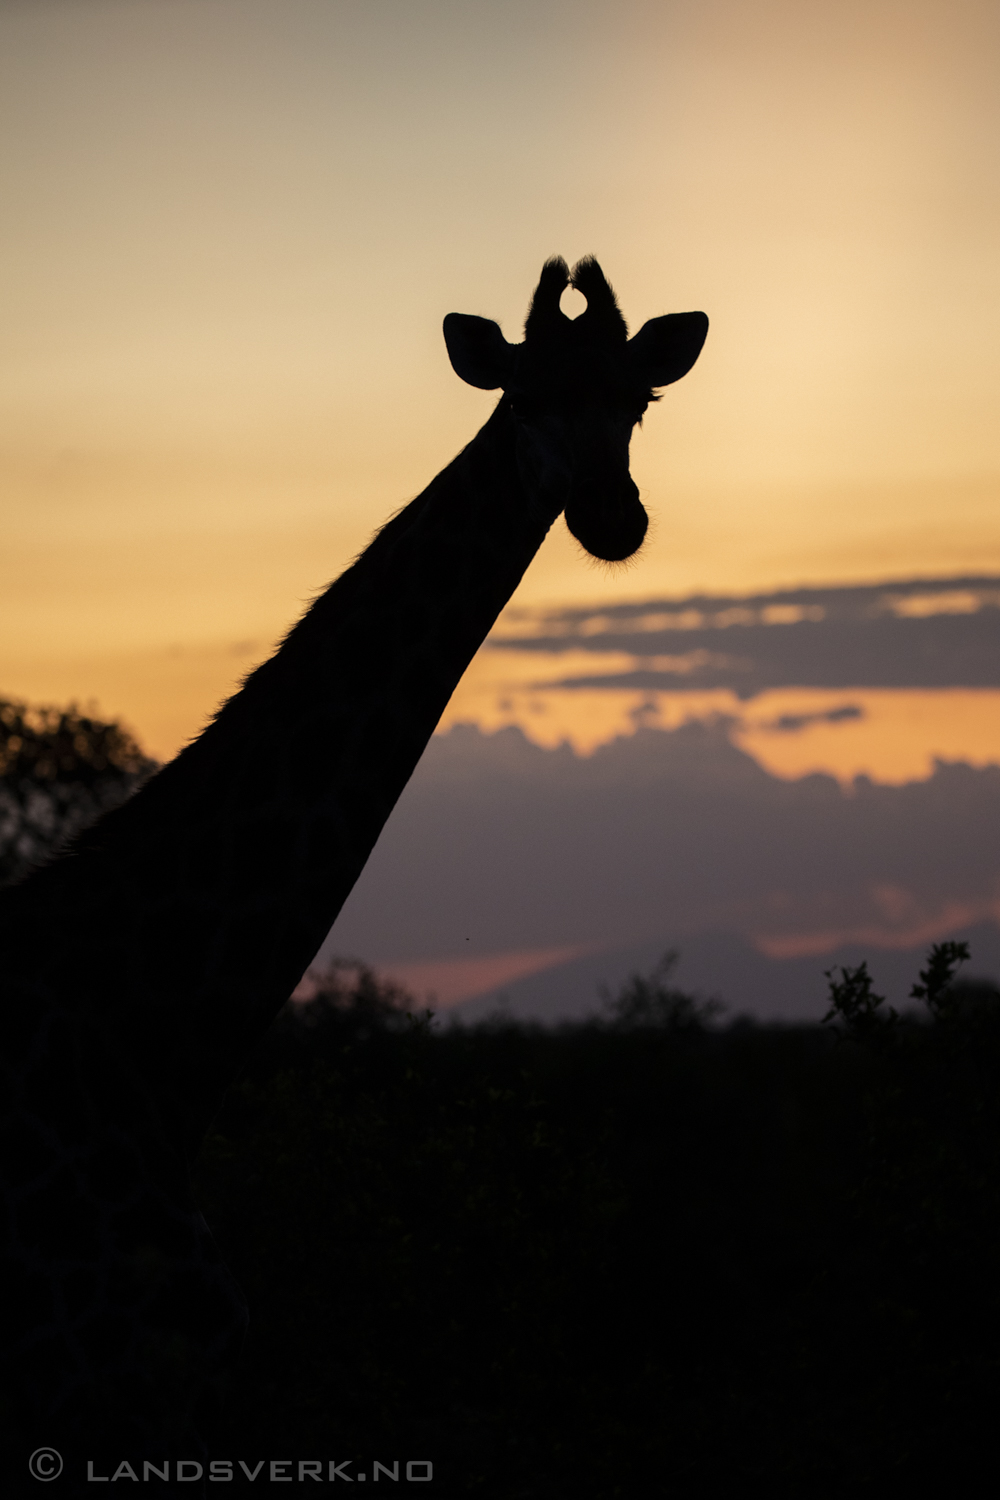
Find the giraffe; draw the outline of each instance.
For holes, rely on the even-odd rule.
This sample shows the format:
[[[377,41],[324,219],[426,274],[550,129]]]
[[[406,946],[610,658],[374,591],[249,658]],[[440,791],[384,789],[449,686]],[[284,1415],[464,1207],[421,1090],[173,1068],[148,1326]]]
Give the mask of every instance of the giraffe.
[[[631,557],[642,544],[648,520],[629,472],[629,436],[656,392],[692,368],[707,333],[701,312],[653,318],[632,338],[598,262],[588,256],[571,271],[560,257],[546,262],[516,346],[489,319],[450,313],[443,332],[454,372],[475,387],[502,393],[482,431],[416,498],[392,518],[190,745],[128,801],[75,839],[67,852],[0,895],[0,981],[3,987],[2,1130],[7,1341],[1,1413],[25,1458],[40,1443],[74,1454],[100,1450],[197,1459],[246,1328],[246,1307],[192,1199],[188,1167],[227,1088],[311,961],[358,876],[456,686],[559,513],[587,553],[613,563]],[[586,310],[571,320],[559,302],[570,283],[586,297]]]

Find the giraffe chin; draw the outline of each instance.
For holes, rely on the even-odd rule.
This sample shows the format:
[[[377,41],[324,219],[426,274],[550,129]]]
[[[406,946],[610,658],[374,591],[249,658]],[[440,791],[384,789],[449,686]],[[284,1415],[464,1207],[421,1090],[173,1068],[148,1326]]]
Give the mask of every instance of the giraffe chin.
[[[645,538],[648,527],[648,516],[638,496],[630,496],[611,505],[605,500],[574,497],[565,507],[565,518],[568,529],[585,550],[596,559],[611,563],[626,561],[638,552]]]

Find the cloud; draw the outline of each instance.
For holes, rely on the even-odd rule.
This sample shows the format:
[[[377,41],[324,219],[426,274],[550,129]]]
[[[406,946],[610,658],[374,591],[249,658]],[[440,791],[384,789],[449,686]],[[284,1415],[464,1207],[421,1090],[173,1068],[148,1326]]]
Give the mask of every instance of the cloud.
[[[704,595],[575,609],[509,611],[491,640],[491,652],[557,666],[552,678],[567,688],[648,689],[622,719],[636,727],[581,757],[568,744],[544,749],[514,726],[489,734],[467,723],[435,737],[331,935],[327,951],[358,953],[447,1006],[504,990],[533,1013],[592,1006],[598,981],[613,983],[675,944],[682,950],[682,982],[720,988],[728,1001],[764,1013],[795,1014],[794,985],[819,1015],[824,993],[823,968],[878,953],[899,977],[930,942],[975,928],[977,951],[1000,958],[1000,766],[938,760],[928,776],[887,786],[862,777],[773,775],[747,749],[747,725],[737,716],[692,719],[672,730],[657,722],[657,689],[727,688],[744,699],[780,687],[858,692],[860,701],[777,704],[754,727],[753,746],[784,746],[809,727],[857,723],[867,715],[866,689],[1000,688],[1000,580],[964,578],[855,587],[790,590],[744,598]],[[936,712],[953,715],[951,699]]]
[[[858,705],[846,704],[827,711],[799,714],[785,714],[769,722],[762,723],[759,727],[781,733],[792,733],[797,732],[813,724],[824,723],[833,724],[863,719],[865,711]]]
[[[702,943],[710,933],[728,933],[761,955],[822,957],[847,943],[898,951],[1000,915],[1000,767],[939,762],[929,779],[888,787],[859,777],[846,790],[826,774],[779,780],[732,743],[727,721],[691,722],[673,731],[645,727],[580,758],[567,745],[550,751],[533,744],[515,727],[490,735],[465,725],[434,739],[330,937],[328,951],[356,953],[398,974],[404,965],[522,957],[563,948],[596,951]]]
[[[488,644],[493,651],[532,652],[555,661],[570,651],[605,656],[598,670],[533,680],[532,688],[698,691],[726,688],[745,701],[774,688],[1000,688],[1000,580],[990,577],[930,581],[919,579],[886,585],[792,590],[746,598],[695,595],[681,600],[655,600],[591,610],[579,609],[510,613]],[[607,654],[618,653],[624,660],[620,669],[607,670]]]

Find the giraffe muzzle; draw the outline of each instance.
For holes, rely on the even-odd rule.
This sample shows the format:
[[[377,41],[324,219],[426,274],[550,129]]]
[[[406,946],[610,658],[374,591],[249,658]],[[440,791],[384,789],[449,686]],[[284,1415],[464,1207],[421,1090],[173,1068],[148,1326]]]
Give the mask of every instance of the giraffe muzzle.
[[[571,533],[590,555],[602,561],[621,562],[633,556],[643,544],[648,527],[648,517],[639,497],[638,488],[628,475],[616,484],[591,483],[574,489],[565,507],[565,521]]]

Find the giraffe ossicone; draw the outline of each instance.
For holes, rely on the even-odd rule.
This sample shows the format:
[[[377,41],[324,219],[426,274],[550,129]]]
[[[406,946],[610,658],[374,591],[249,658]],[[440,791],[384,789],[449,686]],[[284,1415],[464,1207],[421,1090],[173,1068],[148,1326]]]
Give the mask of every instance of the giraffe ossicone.
[[[325,592],[198,737],[127,802],[77,838],[65,854],[0,894],[0,1142],[4,1216],[2,1423],[6,1447],[25,1461],[35,1446],[197,1456],[246,1326],[246,1309],[192,1198],[188,1166],[228,1087],[308,966],[348,895],[467,665],[504,607],[559,512],[587,551],[610,562],[630,557],[642,543],[647,520],[628,466],[629,437],[656,390],[690,370],[704,342],[708,320],[699,312],[655,318],[631,338],[597,261],[587,258],[570,272],[562,259],[545,263],[520,345],[509,345],[495,322],[452,314],[443,330],[452,364],[464,381],[504,393],[480,433]],[[571,282],[586,297],[586,312],[566,318],[558,299]]]

